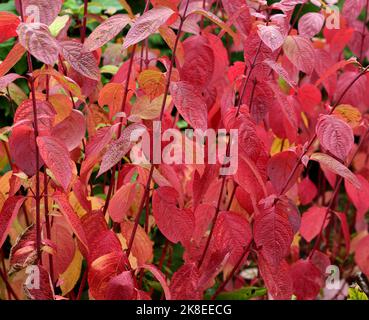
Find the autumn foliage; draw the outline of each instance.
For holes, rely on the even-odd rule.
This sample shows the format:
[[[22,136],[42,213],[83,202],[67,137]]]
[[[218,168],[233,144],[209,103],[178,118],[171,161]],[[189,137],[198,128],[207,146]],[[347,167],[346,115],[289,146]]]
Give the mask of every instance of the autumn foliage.
[[[96,14],[86,1],[17,0],[13,11],[0,12],[0,42],[13,44],[0,65],[0,91],[10,108],[5,119],[5,109],[1,105],[0,154],[0,299],[122,299],[127,300],[168,299],[341,299],[365,296],[365,280],[369,275],[369,241],[367,213],[369,209],[369,118],[369,76],[366,65],[369,54],[369,37],[367,29],[368,1],[242,0],[148,0],[138,7],[138,1],[116,1],[118,6]],[[167,141],[158,147],[152,144],[145,164],[136,164],[131,153],[141,144],[130,140],[132,133],[147,132],[152,143],[155,121],[160,121],[162,130],[175,129],[185,139],[185,128],[238,131],[238,169],[230,175],[221,174],[223,163],[158,163],[153,160],[154,149],[167,152],[171,142]],[[19,72],[17,67],[23,61],[28,71]],[[39,288],[30,285],[30,277],[39,281]],[[229,155],[230,143],[228,139],[224,156]],[[67,8],[73,1],[77,9]]]

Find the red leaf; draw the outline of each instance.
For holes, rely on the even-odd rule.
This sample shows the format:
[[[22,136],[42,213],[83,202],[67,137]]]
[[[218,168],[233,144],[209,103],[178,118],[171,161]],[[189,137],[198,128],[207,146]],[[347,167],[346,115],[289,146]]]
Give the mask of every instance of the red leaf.
[[[261,275],[263,279],[268,290],[268,294],[275,300],[291,300],[293,292],[293,285],[291,277],[289,271],[289,266],[285,260],[280,261],[278,265],[274,266],[270,265],[266,259],[264,258],[262,254],[258,254],[258,264]]]
[[[307,212],[303,213],[301,221],[300,234],[305,240],[309,242],[317,236],[321,230],[323,224],[324,222],[324,228],[328,225],[328,221],[326,213],[327,213],[327,208],[314,206],[310,208]]]
[[[37,118],[38,125],[40,130],[46,130],[51,129],[56,115],[54,108],[50,103],[46,101],[36,100]],[[14,116],[14,124],[25,122],[24,123],[32,128],[33,128],[34,117],[33,108],[33,99],[27,99],[22,102],[17,109]]]
[[[5,89],[10,84],[16,80],[24,77],[21,76],[17,74],[13,73],[9,74],[8,74],[2,77],[0,77],[0,89]]]
[[[43,162],[41,158],[39,158],[39,168],[36,168],[36,149],[34,131],[33,129],[29,127],[24,125],[20,125],[13,128],[12,133],[9,139],[10,153],[12,160],[16,166],[30,177],[34,175],[42,166]]]
[[[367,236],[360,240],[356,247],[355,254],[355,260],[358,266],[364,274],[368,277],[369,277],[369,235],[367,235]]]
[[[84,115],[80,111],[76,110],[72,110],[71,114],[61,122],[54,127],[51,132],[52,136],[61,140],[65,145],[69,152],[80,146],[81,142],[85,135],[86,131],[86,123]]]
[[[202,292],[198,289],[199,276],[199,272],[195,264],[191,263],[192,264],[185,264],[178,270],[174,274],[171,280],[170,286],[170,290],[173,300],[200,300],[202,297]]]
[[[54,254],[53,259],[54,272],[58,276],[65,272],[71,263],[75,255],[76,247],[75,238],[74,240],[72,228],[68,226],[68,221],[62,216],[53,217],[51,231],[51,239],[50,239],[55,247],[56,254]],[[43,258],[45,262],[49,260],[45,257],[49,254],[44,253]],[[49,267],[49,263],[45,266],[50,273]],[[44,232],[46,233],[46,229]]]
[[[83,44],[73,41],[64,41],[59,43],[61,53],[66,60],[70,63],[74,70],[75,70],[84,76],[91,79],[98,81],[100,78],[100,74],[98,65],[94,56],[91,52],[87,52],[83,51]]]
[[[106,286],[106,290],[105,299],[110,300],[131,300],[135,299],[136,295],[134,279],[133,279],[131,271],[125,271],[120,274],[110,279]]]
[[[269,26],[263,25],[258,25],[258,31],[257,31],[261,39],[264,43],[267,46],[273,51],[274,51],[281,47],[284,41],[284,38],[278,27],[279,26],[271,25],[267,25]]]
[[[44,136],[42,137],[37,137],[37,142],[39,149],[40,155],[48,168],[49,168],[60,185],[67,191],[72,179],[72,172],[73,168],[68,150],[59,139],[49,136]]]
[[[313,300],[318,296],[320,289],[324,286],[323,276],[319,269],[309,260],[303,260],[301,259],[290,266],[290,272],[293,282],[294,293],[298,300]]]
[[[200,91],[206,87],[212,79],[214,70],[214,54],[212,49],[206,37],[200,36],[195,36],[187,39],[184,43],[185,56],[185,60],[183,65],[181,69],[181,80],[185,81],[192,84],[196,88]]]
[[[121,251],[115,251],[99,257],[92,262],[89,268],[88,276],[89,292],[90,296],[97,300],[104,300],[108,297],[112,298],[109,292],[111,289],[117,290],[121,281],[126,280],[122,283],[128,285],[125,289],[131,290],[130,284],[126,274],[124,276],[116,278],[119,274],[125,271],[125,264],[124,253]],[[111,285],[110,282],[113,279],[115,279]],[[131,296],[129,291],[127,296]],[[118,299],[119,297],[122,295],[118,295]]]
[[[190,124],[192,128],[197,129],[206,130],[208,120],[207,107],[202,97],[197,93],[195,88],[189,82],[180,81],[171,84],[170,91],[175,105],[182,117]]]
[[[36,240],[36,230],[35,225],[32,225],[26,229],[17,239],[15,244],[11,249],[9,259],[9,263],[10,265],[8,273],[10,275],[25,268],[30,265],[34,264],[37,259]]]
[[[248,35],[251,29],[253,20],[250,14],[250,10],[247,4],[242,0],[231,0],[233,1],[226,0],[222,0],[223,6],[231,21],[234,21],[235,26],[245,35]]]
[[[298,93],[297,97],[302,107],[303,111],[309,113],[307,114],[311,114],[314,112],[314,108],[320,104],[322,100],[322,96],[320,90],[315,86],[311,84],[304,84],[298,89]]]
[[[320,117],[316,129],[318,138],[323,148],[330,152],[338,158],[342,160],[346,159],[354,144],[354,137],[352,128],[348,124],[342,120],[332,115],[324,115]]]
[[[360,175],[356,175],[357,178],[361,186],[360,189],[357,188],[352,184],[349,181],[345,180],[345,188],[348,195],[353,204],[357,210],[356,223],[357,230],[363,223],[364,217],[366,213],[369,209],[369,197],[367,196],[369,193],[369,183],[367,179]],[[366,228],[366,224],[365,225]]]
[[[361,185],[359,181],[355,175],[345,166],[344,165],[328,155],[321,153],[315,153],[310,156],[310,160],[313,160],[319,162],[323,169],[326,169],[333,172],[334,173],[339,175],[345,179],[346,179],[351,183],[357,188],[359,189]]]
[[[135,235],[135,239],[132,246],[132,254],[137,260],[138,265],[140,265],[151,262],[153,258],[153,243],[148,236],[143,228],[139,224]],[[121,228],[121,232],[128,244],[134,227],[134,223],[129,221],[125,221],[120,224]]]
[[[9,12],[0,12],[0,26],[2,33],[1,31],[0,38],[0,43],[2,43],[13,37],[17,37],[17,33],[16,30],[20,22],[19,17]]]
[[[56,40],[52,37],[48,28],[46,25],[39,23],[21,23],[17,30],[19,37],[19,41],[25,49],[27,49],[35,58],[48,65],[54,65],[58,58],[59,50]]]
[[[310,177],[305,177],[298,185],[298,193],[300,201],[302,205],[306,205],[313,201],[316,196],[317,196],[318,192],[318,190],[316,186],[309,178]]]
[[[230,253],[230,257],[227,263],[231,264],[232,266],[235,265],[251,242],[252,238],[252,232],[251,227],[246,218],[237,213],[231,212],[221,212],[217,220],[216,224],[214,228],[213,239],[214,246],[220,251],[226,253]]]
[[[109,18],[102,23],[95,29],[93,31],[90,36],[86,40],[83,47],[85,51],[92,51],[96,50],[101,47],[107,43],[121,32],[124,28],[131,20],[128,15],[122,14],[118,14]]]
[[[133,183],[128,183],[119,188],[116,192],[112,198],[110,203],[108,209],[109,214],[113,221],[117,223],[123,222],[127,215],[136,195],[137,185]]]
[[[4,76],[22,57],[26,51],[20,43],[16,43],[12,49],[10,51],[5,59],[0,65],[0,76]]]
[[[0,247],[1,247],[6,239],[7,236],[10,228],[20,209],[26,199],[25,197],[21,196],[12,196],[7,199],[3,205],[0,215]]]
[[[280,264],[284,257],[288,255],[293,238],[295,230],[297,226],[294,220],[296,220],[296,214],[292,212],[297,209],[292,207],[286,200],[278,199],[275,204],[266,202],[260,206],[260,213],[255,217],[254,228],[254,239],[257,246],[261,248],[261,251],[266,260],[271,266],[276,267]]]
[[[146,130],[144,126],[140,124],[132,124],[124,129],[121,134],[120,138],[112,142],[108,147],[102,159],[102,161],[98,175],[99,176],[107,171],[117,164],[130,150],[132,148],[134,140],[142,135]]]
[[[66,195],[58,191],[51,195],[53,199],[58,205],[62,214],[64,215],[72,229],[74,233],[80,241],[83,247],[84,255],[88,252],[88,244],[84,229],[80,220],[78,216],[75,212],[70,204]]]
[[[177,209],[177,202],[178,194],[172,187],[162,187],[155,190],[153,197],[153,214],[159,229],[167,239],[174,243],[181,241],[182,244],[187,242],[191,238],[194,227],[194,215],[189,209]]]
[[[267,59],[262,62],[265,64],[266,64],[272,69],[281,77],[293,88],[297,86],[296,82],[291,78],[287,70],[283,68],[280,64],[276,63],[275,61],[270,59]]]
[[[145,13],[136,20],[131,28],[127,34],[123,45],[123,49],[126,49],[131,46],[140,42],[145,39],[152,34],[158,31],[159,27],[166,23],[167,21],[174,13],[172,9],[165,7],[158,7],[150,10]]]
[[[290,61],[300,70],[307,74],[311,74],[313,72],[315,64],[315,53],[311,42],[307,39],[300,36],[288,36],[285,41],[283,47],[284,52]]]
[[[339,219],[341,223],[341,227],[344,238],[345,239],[346,253],[347,255],[350,251],[350,244],[351,240],[349,227],[347,219],[346,214],[342,212],[334,212],[335,214]]]
[[[324,24],[325,18],[322,14],[315,12],[311,12],[307,13],[301,17],[298,24],[298,28],[300,35],[305,36],[309,38],[314,36],[320,32]]]
[[[287,181],[298,159],[296,153],[292,151],[285,151],[279,153],[275,155],[269,160],[268,165],[268,170],[267,168],[268,175],[276,191],[276,192],[280,192]],[[285,190],[289,190],[295,183],[297,179],[300,172],[298,170],[295,175]]]
[[[172,298],[171,293],[164,274],[155,266],[150,264],[145,264],[140,267],[141,268],[145,269],[151,272],[159,282],[161,285],[163,289],[165,296],[166,300],[172,300]]]

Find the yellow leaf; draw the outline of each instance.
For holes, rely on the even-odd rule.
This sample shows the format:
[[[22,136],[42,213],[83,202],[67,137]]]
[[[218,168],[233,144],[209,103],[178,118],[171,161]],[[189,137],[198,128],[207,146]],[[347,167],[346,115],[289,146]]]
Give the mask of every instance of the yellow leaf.
[[[131,112],[131,116],[136,116],[142,119],[148,120],[152,120],[157,118],[160,116],[161,108],[163,101],[163,95],[160,96],[151,101],[150,100],[147,96],[143,96],[137,99],[135,104]],[[168,97],[166,105],[167,106],[171,103],[171,99],[172,98]]]
[[[290,148],[290,144],[288,140],[289,139],[283,139],[276,137],[273,142],[272,144],[270,153],[272,157],[273,156],[281,152],[289,149]]]
[[[9,171],[4,174],[4,175],[0,177],[0,192],[5,195],[9,192],[10,188],[10,184],[9,182],[12,175],[12,171]]]
[[[20,105],[23,101],[27,99],[27,95],[24,92],[19,86],[14,83],[10,83],[8,86],[8,90],[11,98],[17,105]]]
[[[110,112],[109,113],[111,119],[116,113],[117,113],[121,110],[123,99],[124,88],[122,84],[120,83],[108,83],[108,84],[104,86],[100,92],[98,102],[101,108],[102,107],[106,104],[109,108]]]
[[[342,105],[337,106],[333,113],[334,115],[339,117],[341,119],[347,123],[353,128],[357,127],[360,123],[362,119],[362,115],[358,109],[350,105],[346,104],[342,104]]]
[[[49,101],[53,106],[57,114],[56,114],[54,126],[55,125],[59,123],[69,116],[73,108],[73,105],[69,95],[68,96],[61,94],[54,94],[56,95],[52,95],[49,97]]]
[[[50,68],[45,69],[35,70],[33,74],[35,78],[38,78],[39,76],[48,75],[52,76],[66,91],[66,93],[70,92],[74,98],[75,97],[76,97],[83,101],[85,100],[85,99],[82,94],[81,89],[78,84],[69,78],[65,77],[65,76],[54,69]]]
[[[146,70],[142,72],[141,72],[138,78],[138,82],[140,87],[150,99],[153,99],[163,94],[165,90],[165,78],[164,74],[159,71],[155,70]]]
[[[193,14],[194,13],[202,15],[216,24],[225,31],[233,38],[235,42],[238,42],[238,37],[236,33],[231,29],[231,27],[221,20],[219,17],[212,13],[203,9],[198,8],[193,11],[189,14]]]
[[[75,286],[79,278],[81,273],[83,257],[79,250],[77,249],[76,249],[74,257],[72,261],[65,272],[64,273],[60,275],[59,280],[61,284],[60,287],[62,291],[63,296],[70,292]]]
[[[49,27],[50,32],[54,38],[55,38],[66,25],[69,20],[69,15],[66,15],[62,16],[58,16],[52,23]]]
[[[135,17],[130,6],[127,2],[126,0],[119,0],[119,1],[122,6],[127,12],[130,18],[133,19]]]
[[[73,208],[73,209],[77,214],[80,218],[87,214],[86,210],[81,205],[73,192],[72,191],[69,195],[69,202]]]

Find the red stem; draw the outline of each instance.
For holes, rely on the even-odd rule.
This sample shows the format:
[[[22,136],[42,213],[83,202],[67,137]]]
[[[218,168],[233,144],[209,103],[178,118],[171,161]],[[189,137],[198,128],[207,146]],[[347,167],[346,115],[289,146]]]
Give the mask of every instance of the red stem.
[[[361,39],[361,44],[359,57],[359,61],[362,61],[363,57],[363,53],[365,38],[366,29],[367,17],[369,4],[369,0],[366,1],[365,12],[363,26],[362,30]]]
[[[184,22],[185,22],[187,12],[189,4],[189,0],[187,0],[183,16],[181,16],[180,23],[173,50],[171,60],[170,66],[168,71],[166,84],[161,110],[160,116],[159,120],[162,121],[163,117],[170,86],[172,73],[175,61],[176,53],[181,34]],[[150,190],[150,186],[154,170],[154,166],[152,163],[150,170],[148,179],[146,184],[145,191],[143,195],[135,221],[133,230],[132,231],[127,250],[127,257],[129,257],[132,247],[142,213],[146,200]]]
[[[88,9],[88,0],[84,0],[84,9],[83,20],[81,34],[81,39],[82,45],[85,42],[86,34],[87,19]]]
[[[88,270],[87,267],[83,275],[80,286],[78,292],[76,299],[76,300],[80,300],[83,292],[83,290],[86,284],[87,280],[88,272]]]
[[[317,239],[312,250],[309,255],[310,259],[311,258],[313,254],[318,248],[321,241],[326,219],[328,218],[328,214],[332,211],[335,200],[337,197],[339,193],[340,188],[343,181],[343,177],[340,177],[336,184],[336,185],[327,208],[319,234]],[[363,136],[357,148],[350,161],[349,162],[348,167],[349,167],[351,163],[352,163],[358,152],[365,140],[369,132],[369,128]],[[330,223],[331,219],[330,218],[328,223]]]
[[[31,89],[32,102],[34,122],[34,139],[36,159],[35,158],[36,168],[36,191],[35,195],[36,209],[36,238],[37,258],[38,262],[42,264],[41,249],[41,221],[40,204],[41,200],[40,193],[40,186],[39,163],[40,165],[39,158],[39,149],[37,143],[37,138],[39,134],[38,127],[37,109],[36,100],[36,95],[33,76],[33,72],[32,59],[30,54],[27,50],[27,57],[28,69],[30,76],[29,82]],[[21,20],[24,21],[23,7],[22,0],[20,0],[20,8]]]
[[[210,245],[214,230],[219,214],[221,201],[223,196],[226,179],[226,175],[222,177],[221,191],[218,200],[215,214],[213,218],[211,229],[202,255],[200,259],[198,264],[198,268],[201,267],[205,259],[208,249]],[[239,116],[243,98],[246,91],[246,88],[252,73],[256,65],[256,61],[261,49],[262,43],[261,39],[258,48],[253,61],[250,67],[248,75],[244,82],[242,89],[242,92],[239,98],[238,103],[236,115],[237,118]],[[230,144],[228,140],[226,154],[228,155],[230,151]],[[246,66],[244,71],[247,72]]]
[[[301,163],[304,156],[306,155],[310,148],[314,143],[317,137],[317,136],[316,132],[313,137],[310,140],[307,146],[302,153],[295,164],[289,176],[279,194],[279,196],[280,196],[285,193],[287,188],[299,167]],[[337,101],[331,109],[329,113],[327,114],[331,115],[335,110],[338,105],[339,105],[346,94],[353,85],[357,81],[366,73],[369,67],[368,65],[367,67],[360,72],[351,82],[342,93]]]

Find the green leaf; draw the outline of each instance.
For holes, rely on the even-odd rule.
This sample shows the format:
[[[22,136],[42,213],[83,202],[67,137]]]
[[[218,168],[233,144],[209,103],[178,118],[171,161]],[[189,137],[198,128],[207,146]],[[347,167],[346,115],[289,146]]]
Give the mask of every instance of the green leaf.
[[[358,288],[349,288],[348,297],[347,299],[350,300],[369,300],[366,294],[363,292]]]
[[[216,299],[217,300],[248,300],[252,298],[264,296],[267,292],[266,288],[250,287],[243,287],[243,288],[230,292],[223,292],[218,295]]]

